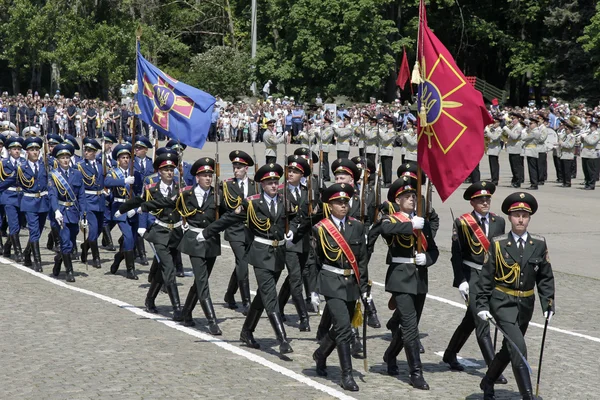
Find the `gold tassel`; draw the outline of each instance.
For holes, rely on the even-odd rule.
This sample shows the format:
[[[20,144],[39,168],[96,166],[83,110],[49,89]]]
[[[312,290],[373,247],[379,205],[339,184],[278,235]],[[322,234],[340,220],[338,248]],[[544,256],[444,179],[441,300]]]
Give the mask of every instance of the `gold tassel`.
[[[363,317],[361,309],[361,303],[359,299],[356,304],[355,311],[352,320],[351,325],[352,323],[352,327],[357,328],[363,325]]]
[[[330,208],[328,203],[323,203],[323,212],[324,218],[328,218],[330,214],[331,213]]]
[[[133,85],[132,92],[134,94],[136,94],[138,91],[138,86],[137,82]]]
[[[424,82],[421,76],[420,71],[419,63],[420,62],[416,61],[413,68],[411,79],[411,83],[414,84],[420,84]]]
[[[420,126],[423,127],[427,126],[428,125],[427,120],[427,114],[425,108],[426,107],[422,104],[420,107],[418,115],[419,115],[420,122]]]

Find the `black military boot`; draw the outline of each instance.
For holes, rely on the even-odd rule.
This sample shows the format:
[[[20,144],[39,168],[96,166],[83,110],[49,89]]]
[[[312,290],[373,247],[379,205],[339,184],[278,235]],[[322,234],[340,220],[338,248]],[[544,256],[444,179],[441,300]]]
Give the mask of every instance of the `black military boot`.
[[[39,242],[34,242],[30,244],[32,245],[31,249],[33,257],[33,267],[34,271],[39,272],[43,272],[42,266],[41,263],[41,255],[40,251]]]
[[[349,391],[357,391],[360,389],[353,378],[352,369],[352,358],[350,350],[350,343],[342,343],[337,346],[338,355],[342,372],[342,378],[340,386]]]
[[[58,277],[59,274],[61,269],[62,263],[62,255],[63,254],[59,253],[54,256],[54,261],[53,272],[52,272],[54,277]]]
[[[392,335],[395,335],[396,330],[399,330],[400,320],[400,316],[399,311],[395,310],[392,316],[388,321],[386,324],[386,328],[391,331]]]
[[[278,339],[281,354],[285,354],[292,353],[293,350],[288,341],[283,323],[281,316],[279,312],[269,313],[268,317],[276,335],[277,341]]]
[[[124,259],[125,258],[124,253],[125,252],[120,251],[116,253],[115,252],[114,260],[112,264],[111,263],[110,272],[115,275],[119,268],[120,264]]]
[[[109,251],[116,251],[116,249],[113,243],[112,237],[111,235],[110,228],[107,226],[103,226],[103,231],[102,244],[105,249]]]
[[[173,310],[173,315],[172,320],[178,322],[182,322],[183,320],[182,312],[178,288],[176,283],[173,283],[166,286],[167,288],[167,292],[169,296]],[[132,255],[133,257],[133,252]]]
[[[238,307],[235,300],[234,295],[236,293],[238,286],[238,282],[236,272],[234,269],[230,278],[225,296],[224,297],[224,302],[226,303],[226,307],[230,309],[237,309]]]
[[[296,308],[297,313],[299,317],[299,330],[302,332],[310,332],[311,330],[309,322],[309,318],[308,313],[306,308],[306,304],[301,294],[296,296],[292,296],[292,299]]]
[[[175,268],[176,276],[181,278],[185,277],[185,274],[181,254],[182,253],[177,250],[176,249],[173,258],[175,264]]]
[[[525,365],[521,365],[515,369],[513,366],[513,371],[518,388],[523,400],[534,400],[535,398],[533,394],[531,379],[528,369]]]
[[[487,366],[489,366],[495,356],[492,341],[489,335],[485,337],[477,339],[480,348],[484,359]],[[501,373],[496,380],[494,384],[507,384],[507,379]]]
[[[52,229],[48,232],[47,241],[47,246],[46,246],[48,250],[53,250],[55,241],[54,240],[54,235],[55,231],[56,230]]]
[[[222,335],[222,332],[218,325],[212,301],[210,297],[199,302],[202,308],[208,323],[209,332],[213,335],[217,336]]]
[[[317,331],[316,338],[318,342],[326,335],[327,335],[331,327],[332,323],[332,318],[330,310],[329,312],[329,307],[325,306],[319,324]]]
[[[469,337],[471,333],[462,328],[461,324],[455,331],[444,353],[443,358],[443,362],[449,364],[451,370],[464,371],[464,367],[458,362],[457,358],[457,354],[466,342]]]
[[[495,382],[502,373],[510,361],[510,358],[506,361],[502,361],[496,356],[492,361],[488,367],[486,374],[480,383],[480,387],[484,394],[484,400],[495,400],[495,393],[494,386]]]
[[[151,313],[155,314],[159,312],[155,304],[155,300],[159,293],[162,285],[162,281],[158,279],[154,279],[151,283],[149,288],[147,294],[145,301],[145,311]]]
[[[335,334],[331,331],[322,337],[319,348],[312,355],[313,359],[316,363],[316,369],[317,375],[325,377],[327,374],[327,370],[326,361],[328,357],[334,349],[336,345],[335,339],[331,336]]]
[[[369,298],[363,302],[367,316],[367,322],[368,326],[369,326],[376,329],[381,327],[381,324],[378,318],[377,314],[377,310],[375,306],[374,302],[372,298]]]
[[[74,244],[72,249],[71,256],[72,254],[72,259],[76,259],[80,258],[80,254],[78,248],[76,244]]]
[[[198,302],[198,296],[195,282],[190,288],[182,311],[183,319],[182,325],[189,327],[195,326],[195,323],[192,314],[195,307]]]
[[[11,256],[11,253],[12,243],[9,237],[8,239],[4,245],[3,248],[3,257],[8,258],[12,257]]]
[[[251,306],[249,309],[248,314],[245,319],[240,336],[240,340],[248,346],[248,347],[256,349],[260,348],[260,346],[253,337],[253,333],[260,319],[262,313],[262,309],[260,312],[255,308]]]
[[[126,273],[126,278],[128,279],[137,280],[139,279],[136,273],[135,269],[135,265],[134,254],[132,250],[128,251],[125,251],[124,254],[127,272]]]
[[[417,340],[418,348],[419,348],[419,352],[420,354],[424,354],[425,352],[425,350],[420,338],[419,337],[415,340]]]
[[[66,276],[66,281],[69,282],[75,282],[74,273],[73,275],[73,270],[72,257],[71,259],[72,254],[63,253],[62,256],[63,261],[65,266]]]
[[[23,255],[21,247],[19,235],[15,234],[10,236],[11,243],[14,250],[15,260],[18,264],[23,262]]]
[[[351,346],[352,352],[352,356],[356,358],[362,358],[363,348],[360,338],[360,334],[358,328],[353,327],[352,330]]]
[[[407,359],[407,363],[409,368],[410,374],[409,378],[411,386],[417,389],[425,390],[429,390],[429,386],[425,380],[423,376],[422,364],[421,362],[418,342],[415,338],[413,341],[407,342],[404,343],[404,346]]]
[[[402,332],[399,328],[393,336],[391,341],[383,356],[383,360],[387,365],[387,371],[389,375],[394,376],[399,374],[399,370],[397,364],[397,357],[404,345]]]
[[[32,263],[31,256],[32,250],[31,246],[31,242],[28,241],[24,251],[23,252],[23,265],[27,267],[31,267],[33,265]]]
[[[284,281],[280,288],[278,295],[278,302],[282,321],[286,322],[287,320],[284,310],[287,303],[291,295],[291,287],[289,283],[289,275]]]
[[[92,266],[95,268],[101,268],[101,261],[99,253],[99,249],[98,245],[97,240],[93,241],[89,241],[89,247],[91,251],[92,255]]]
[[[137,248],[139,256],[139,262],[140,264],[145,266],[149,265],[149,264],[146,253],[145,244],[143,237],[139,236],[137,238]]]
[[[243,306],[242,307],[242,313],[245,317],[248,314],[251,302],[251,298],[250,289],[249,279],[247,277],[247,279],[239,281],[238,283]]]
[[[52,236],[54,240],[54,243],[53,248],[54,252],[59,253],[61,252],[61,245],[60,232],[60,228],[56,228],[51,231],[53,231],[53,235]]]
[[[1,254],[4,250],[4,246],[2,234],[0,232],[0,252]]]
[[[81,263],[86,264],[87,262],[87,258],[89,247],[89,242],[86,240],[85,242],[81,244],[81,246],[80,259]]]

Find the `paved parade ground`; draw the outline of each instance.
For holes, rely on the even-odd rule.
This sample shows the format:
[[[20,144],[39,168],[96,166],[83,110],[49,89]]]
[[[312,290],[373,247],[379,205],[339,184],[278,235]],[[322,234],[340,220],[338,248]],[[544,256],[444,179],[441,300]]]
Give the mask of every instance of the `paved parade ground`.
[[[441,357],[452,334],[464,315],[464,306],[457,289],[452,287],[452,270],[450,262],[451,208],[456,217],[472,208],[462,199],[463,185],[444,205],[434,193],[434,206],[440,217],[440,227],[436,239],[441,255],[429,274],[429,294],[420,324],[422,342],[427,351],[422,356],[425,378],[431,387],[430,391],[415,390],[409,384],[404,352],[398,357],[399,377],[388,376],[382,356],[391,338],[385,327],[368,330],[368,372],[363,369],[363,360],[352,360],[359,392],[345,392],[338,384],[340,372],[336,351],[328,360],[329,378],[317,377],[311,355],[317,347],[315,335],[320,317],[311,314],[311,332],[299,332],[295,310],[290,301],[286,308],[287,321],[286,330],[295,353],[279,356],[275,335],[265,315],[260,322],[254,336],[261,345],[260,351],[240,346],[239,335],[244,318],[241,312],[224,308],[223,295],[234,264],[233,253],[225,241],[210,281],[212,299],[223,336],[213,337],[206,332],[204,315],[198,305],[195,310],[196,328],[186,328],[170,320],[171,308],[167,294],[161,293],[156,300],[161,316],[143,312],[149,266],[136,265],[140,281],[126,280],[124,262],[117,275],[111,275],[109,269],[114,253],[101,250],[102,269],[89,268],[74,261],[76,283],[65,284],[63,270],[58,280],[50,277],[54,253],[42,247],[43,274],[1,258],[2,282],[0,293],[0,356],[2,372],[0,399],[260,399],[384,399],[399,398],[422,399],[482,399],[479,381],[487,371],[473,334],[459,355],[466,368],[464,372],[451,372]],[[600,321],[599,317],[600,261],[600,192],[580,190],[583,176],[579,163],[578,175],[571,188],[561,188],[557,183],[550,156],[548,182],[533,194],[539,202],[539,210],[532,218],[529,231],[546,237],[556,281],[556,312],[547,335],[540,391],[542,399],[598,399],[600,368]],[[379,239],[369,267],[369,275],[374,282],[373,294],[383,326],[392,314],[387,308],[388,295],[383,290],[386,268],[384,243]],[[532,381],[535,389],[543,327],[542,311],[537,301],[533,320],[527,333],[528,359],[533,370]],[[499,214],[502,200],[512,192],[507,154],[500,155],[500,184],[490,208]],[[252,154],[251,144],[221,143],[219,147],[222,177],[232,177],[228,155],[231,150],[242,149]],[[497,399],[520,399],[510,366],[506,371],[508,385],[496,385]],[[186,278],[178,278],[179,290],[183,301],[193,281],[189,260],[184,256]],[[185,160],[192,162],[201,156],[214,157],[215,143],[207,143],[204,150],[186,149]],[[481,164],[481,179],[489,179],[489,167],[486,156]],[[258,142],[256,149],[260,165],[264,162],[264,144]],[[400,162],[400,151],[397,147],[393,168],[394,174]],[[27,231],[22,231],[21,243],[26,244]],[[256,290],[256,280],[250,276],[251,289]],[[115,243],[120,231],[116,228],[112,232]],[[279,161],[283,160],[283,146],[279,146]],[[358,154],[358,148],[352,148],[351,156]],[[291,155],[296,146],[288,146]],[[41,239],[45,246],[46,230]]]

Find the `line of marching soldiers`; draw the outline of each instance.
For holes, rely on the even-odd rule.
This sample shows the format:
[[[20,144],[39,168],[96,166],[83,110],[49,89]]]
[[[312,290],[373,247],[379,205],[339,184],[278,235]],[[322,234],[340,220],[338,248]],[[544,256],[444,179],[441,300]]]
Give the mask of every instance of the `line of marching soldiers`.
[[[376,174],[375,164],[361,157],[336,159],[330,167],[336,182],[326,188],[313,173],[319,158],[309,148],[300,148],[281,165],[271,162],[257,169],[252,180],[247,173],[255,161],[244,151],[232,151],[229,156],[235,177],[219,182],[213,179],[220,168],[211,157],[200,158],[191,165],[182,163],[183,146],[175,142],[157,150],[154,162],[143,153],[152,145],[144,138],[134,140],[135,163],[154,172],[146,177],[130,165],[133,147],[125,142],[103,150],[99,159],[100,144],[93,139],[84,139],[84,158],[73,159],[77,144],[69,138],[48,137],[45,144],[40,138],[6,140],[9,156],[2,164],[0,191],[20,194],[17,204],[2,201],[16,258],[27,262],[32,254],[34,268],[40,272],[39,239],[47,216],[56,227],[57,251],[53,273],[57,277],[63,263],[68,281],[74,281],[72,255],[78,229],[85,230],[81,257],[91,250],[93,266],[100,267],[97,239],[104,227],[118,225],[122,234],[111,270],[115,274],[124,259],[128,278],[136,279],[134,253],[138,234],[150,244],[153,255],[145,304],[147,312],[158,313],[155,300],[162,287],[166,288],[173,310],[172,319],[194,327],[193,310],[199,301],[211,334],[221,335],[210,294],[209,279],[221,250],[219,233],[224,231],[236,261],[224,300],[230,308],[238,308],[234,296],[239,288],[245,318],[239,339],[252,349],[261,347],[253,334],[265,310],[283,354],[294,352],[286,335],[284,307],[291,297],[298,315],[300,331],[311,331],[308,311],[319,311],[322,296],[326,302],[317,332],[319,346],[313,353],[318,376],[327,376],[327,357],[337,348],[342,374],[341,386],[350,392],[359,390],[352,373],[352,357],[366,354],[366,326],[381,327],[370,291],[368,263],[379,235],[388,247],[385,289],[391,296],[388,307],[395,312],[385,326],[392,331],[392,339],[383,356],[389,375],[398,375],[397,357],[404,348],[412,387],[429,390],[423,375],[418,327],[428,288],[428,268],[435,264],[440,255],[434,239],[440,221],[432,208],[425,219],[417,215],[417,169],[414,163],[404,163],[398,170],[398,179],[390,185],[386,201],[381,202],[376,189],[367,183],[369,174]],[[495,188],[491,182],[476,182],[464,192],[474,210],[455,219],[452,251],[456,285],[469,307],[443,357],[452,369],[462,370],[456,355],[474,329],[489,370],[480,384],[486,399],[494,399],[494,383],[507,383],[502,373],[510,361],[522,397],[533,398],[523,337],[533,311],[535,285],[547,320],[553,316],[554,282],[544,237],[527,233],[530,218],[537,210],[537,201],[528,193],[513,193],[501,205],[513,228],[505,235],[503,218],[488,211]],[[189,256],[195,280],[182,306],[176,283],[182,253]],[[506,336],[499,353],[493,354],[487,320],[493,318]],[[22,254],[18,242],[19,212],[25,213],[31,240]],[[248,266],[253,265],[258,294],[251,300]],[[44,163],[38,158],[42,146],[51,147],[52,156]],[[278,293],[276,287],[284,268],[289,272]],[[38,202],[33,212],[28,203],[30,197]],[[106,203],[105,188],[110,188],[110,200]],[[357,328],[363,324],[362,344]],[[27,158],[18,158],[24,148]]]

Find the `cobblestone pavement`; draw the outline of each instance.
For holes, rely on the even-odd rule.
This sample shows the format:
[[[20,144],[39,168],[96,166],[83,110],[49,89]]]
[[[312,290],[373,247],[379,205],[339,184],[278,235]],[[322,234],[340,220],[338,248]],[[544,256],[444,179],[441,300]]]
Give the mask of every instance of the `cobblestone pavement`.
[[[161,293],[156,301],[162,315],[156,317],[142,311],[146,292],[148,267],[139,266],[140,281],[124,279],[124,270],[113,276],[108,270],[113,253],[102,251],[103,268],[98,270],[75,263],[77,283],[66,284],[62,273],[58,280],[49,277],[53,253],[43,248],[44,274],[38,274],[4,259],[0,300],[0,350],[3,374],[0,399],[49,399],[283,398],[294,399],[357,398],[362,399],[399,397],[421,399],[482,399],[478,384],[486,370],[474,337],[468,341],[460,354],[468,366],[465,372],[451,372],[441,360],[441,355],[464,312],[457,290],[451,287],[452,273],[449,258],[451,207],[455,215],[469,210],[460,190],[443,205],[435,198],[434,205],[441,218],[441,227],[436,240],[441,250],[439,262],[430,270],[430,297],[427,301],[420,327],[422,340],[427,352],[422,356],[426,378],[432,390],[424,392],[410,388],[404,355],[399,356],[400,377],[388,377],[381,358],[391,336],[385,328],[368,330],[368,372],[363,371],[363,360],[354,360],[355,378],[361,389],[356,393],[344,392],[338,385],[340,371],[335,351],[328,361],[329,378],[317,377],[311,355],[317,346],[314,338],[319,316],[311,317],[312,333],[299,332],[292,303],[286,307],[288,317],[287,332],[295,352],[287,357],[278,356],[274,334],[266,317],[259,323],[255,336],[263,348],[255,350],[240,346],[239,333],[243,320],[241,313],[223,307],[223,294],[234,263],[233,255],[226,242],[210,281],[212,295],[223,336],[217,338],[208,335],[200,306],[195,309],[196,328],[188,329],[171,322],[168,296]],[[600,255],[597,199],[598,193],[558,188],[548,183],[535,193],[541,209],[533,218],[530,231],[547,237],[556,278],[558,311],[547,334],[540,394],[545,399],[597,399],[600,341],[600,320],[594,316],[600,305],[598,297],[600,271],[594,267]],[[385,276],[385,247],[379,242],[370,266],[370,275],[375,282],[373,292],[383,325],[392,314],[386,307],[388,297],[381,286]],[[542,312],[538,307],[527,335],[528,357],[534,372],[532,379],[535,387],[543,326]],[[508,161],[503,153],[501,168],[501,183],[491,209],[499,213],[500,202],[510,191]],[[502,399],[519,399],[512,372],[507,370],[508,385],[497,385],[497,398]],[[227,155],[230,150],[249,145],[220,144],[223,176],[231,176]],[[190,263],[185,259],[186,277],[178,280],[182,302],[192,282]],[[186,160],[214,152],[214,144],[208,143],[205,150],[187,150]],[[481,164],[483,178],[490,176],[485,159]],[[257,146],[261,161],[263,145]],[[25,230],[20,242],[27,242]],[[257,288],[251,276],[251,289]]]

